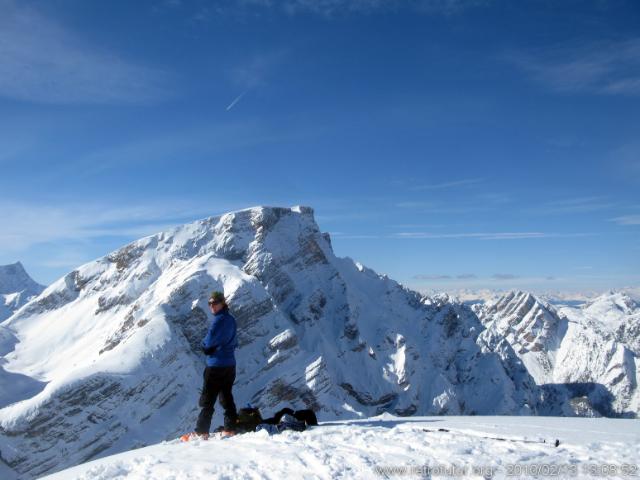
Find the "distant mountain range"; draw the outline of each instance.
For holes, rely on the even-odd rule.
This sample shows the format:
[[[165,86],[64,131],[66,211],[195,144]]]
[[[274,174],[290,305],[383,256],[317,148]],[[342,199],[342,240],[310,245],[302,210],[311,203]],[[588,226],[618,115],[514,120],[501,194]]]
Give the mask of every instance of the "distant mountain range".
[[[0,388],[12,392],[0,400],[0,459],[26,479],[92,459],[170,438],[193,428],[204,360],[198,346],[211,316],[205,303],[211,289],[224,289],[239,324],[238,376],[234,391],[238,405],[250,403],[268,414],[286,406],[314,408],[321,419],[369,416],[387,411],[397,415],[466,414],[636,416],[640,410],[636,388],[639,308],[627,295],[609,293],[581,309],[556,307],[526,292],[509,292],[495,301],[469,306],[446,295],[424,296],[351,260],[334,256],[329,235],[320,231],[309,207],[257,207],[203,220],[139,240],[62,277],[0,324]]]
[[[473,307],[486,328],[507,339],[535,381],[546,392],[544,405],[549,406],[563,399],[559,404],[563,415],[598,415],[635,417],[640,410],[640,397],[637,387],[640,328],[640,308],[628,295],[620,293],[605,294],[579,308],[563,307],[559,309],[529,293],[516,291],[508,293],[496,301]]]
[[[619,293],[624,294],[636,302],[640,300],[640,287],[626,287],[606,292],[600,291],[556,291],[528,292],[535,294],[537,298],[557,306],[572,306],[579,307],[585,304],[593,301],[599,297]],[[492,302],[509,293],[513,289],[495,289],[483,288],[479,289],[467,288],[457,289],[446,290],[447,294],[456,299],[469,305],[480,303]],[[420,290],[424,295],[431,296],[441,293],[443,290]]]

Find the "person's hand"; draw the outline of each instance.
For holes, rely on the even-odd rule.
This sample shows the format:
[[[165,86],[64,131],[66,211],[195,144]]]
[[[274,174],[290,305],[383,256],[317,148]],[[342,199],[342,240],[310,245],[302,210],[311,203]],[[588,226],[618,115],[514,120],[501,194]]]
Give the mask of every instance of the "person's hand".
[[[205,355],[210,356],[208,355],[213,355],[217,349],[215,346],[207,348],[203,347],[202,348],[202,349]]]

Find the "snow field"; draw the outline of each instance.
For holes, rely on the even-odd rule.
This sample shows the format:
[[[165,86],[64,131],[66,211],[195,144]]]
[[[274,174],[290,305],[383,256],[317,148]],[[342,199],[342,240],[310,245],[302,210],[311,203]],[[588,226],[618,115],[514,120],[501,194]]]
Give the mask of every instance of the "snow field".
[[[557,478],[592,478],[594,473],[613,470],[640,473],[637,463],[640,456],[640,422],[629,420],[541,417],[424,417],[402,418],[385,414],[371,419],[326,422],[305,432],[287,432],[270,437],[265,431],[241,435],[223,440],[196,441],[185,444],[175,440],[101,459],[48,476],[46,480],[69,480],[164,479],[182,480],[208,478],[241,479],[321,479],[354,478],[363,479],[424,477],[427,465],[431,468],[432,477],[496,478],[535,477],[532,472],[540,472],[539,478],[553,476]],[[553,443],[556,438],[562,443],[556,448]],[[443,428],[449,432],[436,431]]]

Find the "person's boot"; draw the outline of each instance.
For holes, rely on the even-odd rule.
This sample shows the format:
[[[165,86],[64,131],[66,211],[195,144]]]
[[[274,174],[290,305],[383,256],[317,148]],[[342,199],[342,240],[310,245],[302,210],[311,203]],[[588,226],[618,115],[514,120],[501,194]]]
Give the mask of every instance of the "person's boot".
[[[206,433],[202,433],[192,432],[183,435],[180,437],[180,441],[185,442],[187,442],[195,440],[208,440],[210,434]]]

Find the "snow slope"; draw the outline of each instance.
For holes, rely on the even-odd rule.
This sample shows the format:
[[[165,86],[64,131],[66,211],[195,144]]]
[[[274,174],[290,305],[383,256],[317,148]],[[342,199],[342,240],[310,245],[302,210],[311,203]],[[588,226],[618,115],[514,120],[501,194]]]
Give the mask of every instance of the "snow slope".
[[[541,417],[420,417],[402,418],[385,414],[369,419],[326,422],[305,432],[288,432],[270,437],[263,431],[225,439],[182,443],[171,441],[95,461],[48,476],[46,480],[111,480],[129,478],[141,479],[261,478],[270,479],[293,478],[327,479],[344,478],[431,478],[420,474],[429,466],[434,477],[494,478],[531,477],[538,471],[539,477],[584,478],[599,476],[592,474],[612,471],[640,474],[638,462],[640,455],[640,423],[633,420]],[[560,440],[559,447],[553,446],[556,439]]]
[[[399,415],[428,414],[536,414],[543,395],[507,341],[492,331],[486,330],[471,309],[444,296],[425,298],[357,263],[334,255],[329,237],[318,229],[310,207],[258,207],[206,219],[138,240],[61,278],[2,324],[6,337],[2,360],[5,371],[38,388],[15,395],[12,404],[0,409],[0,459],[25,479],[45,474],[99,457],[158,442],[194,428],[203,362],[199,344],[211,316],[205,303],[211,289],[224,289],[239,326],[238,374],[234,392],[239,406],[249,402],[267,412],[286,406],[315,409],[320,419],[351,418],[389,412]],[[0,378],[2,389],[12,389],[6,379]]]

